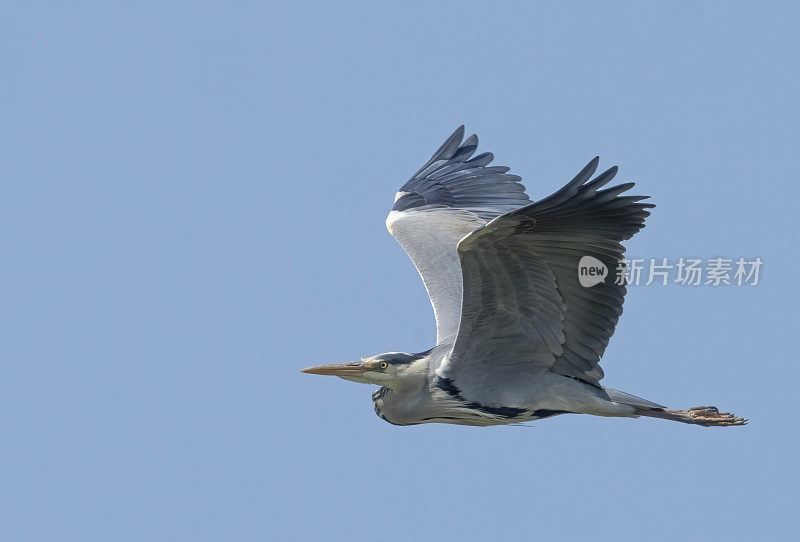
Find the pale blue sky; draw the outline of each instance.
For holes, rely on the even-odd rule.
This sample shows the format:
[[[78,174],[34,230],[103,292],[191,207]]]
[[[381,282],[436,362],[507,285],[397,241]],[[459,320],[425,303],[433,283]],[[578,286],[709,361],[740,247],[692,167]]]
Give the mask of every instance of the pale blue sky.
[[[798,474],[797,235],[800,12],[796,3],[362,3],[298,4],[178,2],[82,3],[3,2],[0,6],[0,130],[2,293],[0,365],[0,539],[9,541],[427,539],[751,540],[758,536],[788,538],[796,511]],[[754,288],[632,287],[620,325],[604,358],[605,384],[678,408],[711,403],[752,419],[747,428],[706,429],[660,421],[563,416],[522,427],[392,426],[374,416],[369,386],[298,373],[303,366],[397,350],[413,352],[429,349],[435,336],[431,308],[414,269],[382,224],[395,191],[461,122],[523,180],[534,199],[551,194],[597,153],[658,205],[646,228],[628,247],[634,256],[762,257],[761,284]]]

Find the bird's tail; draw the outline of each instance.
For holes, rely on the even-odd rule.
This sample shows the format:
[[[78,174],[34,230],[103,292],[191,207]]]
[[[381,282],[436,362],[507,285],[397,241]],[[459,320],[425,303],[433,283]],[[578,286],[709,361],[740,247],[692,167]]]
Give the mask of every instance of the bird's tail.
[[[745,425],[748,420],[726,412],[720,412],[717,407],[709,406],[702,406],[700,407],[695,407],[684,410],[669,410],[661,408],[657,408],[637,407],[634,415],[658,418],[710,427],[719,427]]]

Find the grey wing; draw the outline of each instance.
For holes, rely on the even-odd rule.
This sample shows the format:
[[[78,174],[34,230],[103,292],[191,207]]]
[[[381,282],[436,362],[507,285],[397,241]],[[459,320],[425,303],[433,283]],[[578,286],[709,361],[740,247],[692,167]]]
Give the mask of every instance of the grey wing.
[[[612,168],[589,181],[599,162],[596,157],[571,182],[550,197],[497,218],[465,238],[457,245],[462,268],[464,300],[457,338],[447,361],[440,369],[442,376],[451,376],[468,367],[471,371],[498,364],[531,364],[536,370],[548,370],[596,384],[603,376],[598,364],[621,314],[626,288],[616,280],[615,273],[625,251],[621,243],[643,228],[652,204],[638,203],[647,196],[622,196],[634,183],[599,190],[615,176],[617,168]],[[601,260],[608,270],[603,281],[591,287],[581,287],[579,280],[579,261],[585,255]]]
[[[394,205],[386,220],[387,229],[397,240],[409,256],[420,274],[432,304],[437,321],[437,344],[453,343],[459,325],[462,291],[461,266],[456,248],[460,240],[489,220],[530,203],[518,176],[507,174],[509,168],[501,166],[489,166],[493,159],[492,153],[485,153],[472,157],[477,148],[478,139],[475,134],[464,140],[464,127],[460,126],[444,143],[411,179],[402,186],[396,195]]]

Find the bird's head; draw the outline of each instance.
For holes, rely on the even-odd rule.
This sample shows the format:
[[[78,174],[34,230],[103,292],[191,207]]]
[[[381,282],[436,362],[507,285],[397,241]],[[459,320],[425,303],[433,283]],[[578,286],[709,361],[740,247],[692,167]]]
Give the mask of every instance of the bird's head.
[[[392,352],[361,359],[361,361],[346,363],[325,365],[307,368],[300,371],[305,373],[337,376],[343,379],[363,383],[373,384],[387,387],[394,390],[401,390],[414,385],[424,380],[427,373],[427,363],[425,354],[411,354],[396,352]]]

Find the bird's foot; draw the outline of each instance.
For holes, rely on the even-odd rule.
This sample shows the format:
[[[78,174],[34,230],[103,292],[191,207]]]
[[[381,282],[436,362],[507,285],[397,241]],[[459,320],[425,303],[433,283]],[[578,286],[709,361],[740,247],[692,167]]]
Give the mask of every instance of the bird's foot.
[[[733,414],[725,412],[719,412],[718,408],[711,406],[702,406],[698,407],[694,407],[684,410],[667,410],[667,412],[681,418],[681,421],[704,426],[728,426],[745,425],[748,420],[744,418],[734,416]]]

